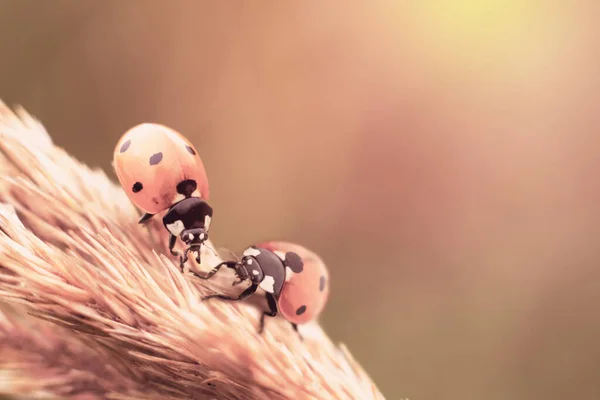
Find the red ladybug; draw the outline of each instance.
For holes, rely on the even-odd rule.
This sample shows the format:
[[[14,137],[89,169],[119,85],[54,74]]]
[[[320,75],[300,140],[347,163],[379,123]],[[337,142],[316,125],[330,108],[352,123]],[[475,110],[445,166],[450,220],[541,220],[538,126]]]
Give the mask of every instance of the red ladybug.
[[[132,128],[125,133],[118,142],[114,151],[113,165],[120,182],[131,201],[145,213],[139,222],[144,223],[158,213],[167,210],[163,218],[163,224],[170,234],[169,241],[169,251],[176,256],[180,254],[173,250],[178,237],[184,242],[186,248],[181,258],[181,268],[187,260],[187,255],[190,251],[196,254],[196,261],[200,264],[200,247],[208,238],[208,232],[213,213],[212,209],[206,202],[209,196],[208,178],[202,161],[193,145],[179,133],[165,126],[151,123],[143,123]]]
[[[259,333],[264,330],[264,320],[266,316],[274,317],[280,312],[290,323],[297,332],[297,325],[306,323],[317,318],[326,304],[329,292],[328,271],[323,260],[311,251],[299,245],[287,242],[277,241],[271,241],[249,247],[243,253],[241,261],[226,261],[219,264],[206,276],[195,275],[205,280],[212,276],[223,266],[233,269],[238,278],[234,285],[250,279],[251,285],[235,298],[220,294],[210,295],[202,299],[218,298],[223,300],[236,301],[244,300],[254,294],[260,287],[265,293],[269,309],[261,314]]]

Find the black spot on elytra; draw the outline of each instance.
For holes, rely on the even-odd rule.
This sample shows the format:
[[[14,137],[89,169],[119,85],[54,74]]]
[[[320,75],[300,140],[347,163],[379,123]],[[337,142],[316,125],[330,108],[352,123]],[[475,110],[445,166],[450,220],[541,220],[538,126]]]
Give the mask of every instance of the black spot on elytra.
[[[177,186],[176,189],[178,193],[183,195],[187,198],[190,197],[197,188],[197,184],[195,180],[188,179],[188,180],[181,181]]]
[[[296,315],[303,315],[301,314],[305,313],[307,307],[304,305],[300,306],[296,311]]]
[[[186,145],[186,149],[190,154],[195,155],[196,155],[196,153],[194,149],[190,146]]]
[[[132,190],[135,194],[143,189],[143,186],[141,182],[135,182],[135,183],[132,188]]]
[[[122,145],[120,149],[120,153],[125,153],[123,152],[127,151],[130,146],[131,142],[131,140],[126,140]]]
[[[303,268],[304,264],[300,256],[297,254],[293,252],[287,252],[285,256],[285,264],[295,273],[299,273],[303,271]]]
[[[150,157],[149,161],[150,165],[156,165],[161,162],[162,158],[163,160],[163,156],[162,152],[158,152]]]
[[[326,284],[326,277],[321,275],[319,285],[319,289],[322,293],[324,291]]]

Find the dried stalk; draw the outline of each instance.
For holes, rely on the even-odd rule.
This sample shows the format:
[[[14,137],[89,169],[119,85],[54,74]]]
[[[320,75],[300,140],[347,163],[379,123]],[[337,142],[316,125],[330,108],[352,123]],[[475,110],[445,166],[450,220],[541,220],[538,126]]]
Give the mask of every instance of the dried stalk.
[[[120,188],[101,171],[88,168],[54,145],[43,126],[20,108],[16,114],[0,102],[0,201],[5,204],[0,208],[0,301],[21,305],[38,318],[49,320],[56,331],[40,337],[32,337],[32,343],[48,350],[51,346],[74,347],[60,368],[101,377],[87,390],[102,398],[118,397],[151,398],[150,394],[165,399],[384,399],[375,385],[343,346],[335,346],[316,323],[301,327],[305,342],[300,341],[286,321],[270,320],[262,336],[257,334],[258,310],[251,305],[221,302],[201,303],[199,297],[214,290],[230,290],[232,277],[224,273],[207,283],[180,273],[175,259],[166,255],[166,233],[158,221],[154,221],[146,228],[136,224],[139,214]],[[34,380],[38,373],[56,374],[63,388],[73,386],[74,390],[56,390],[51,379],[40,379],[36,388],[61,396],[73,397],[79,394],[82,383],[77,374],[59,373],[45,364],[43,350],[29,379]],[[106,363],[106,371],[76,367],[93,352]],[[17,352],[7,358],[29,357],[7,339],[1,351]],[[203,263],[214,266],[221,259],[204,248]],[[11,329],[1,328],[5,336],[27,334],[10,322]],[[70,336],[60,334],[66,328]]]
[[[52,324],[24,316],[3,305],[0,309],[0,400],[5,393],[15,399],[17,395],[30,399],[48,399],[67,398],[81,400],[109,398],[160,398],[146,391],[144,385],[137,381],[119,355],[107,349],[100,348],[87,338]]]

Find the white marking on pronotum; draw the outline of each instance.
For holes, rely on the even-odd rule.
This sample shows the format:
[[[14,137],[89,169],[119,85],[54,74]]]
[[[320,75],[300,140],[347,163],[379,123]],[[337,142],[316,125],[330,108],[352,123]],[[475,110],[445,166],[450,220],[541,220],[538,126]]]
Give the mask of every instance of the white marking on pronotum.
[[[288,282],[292,277],[294,273],[290,267],[286,266],[285,271],[285,281]]]
[[[194,239],[194,235],[191,233],[189,233],[188,236],[189,240],[193,240]]]
[[[207,230],[209,229],[211,221],[211,217],[208,215],[206,215],[205,218],[204,223],[206,231]]]
[[[253,270],[252,273],[254,275],[259,275],[259,271],[257,270]]]
[[[248,259],[247,261],[246,259],[246,263],[249,265],[250,265],[254,262],[253,261],[252,259]]]
[[[205,235],[204,233],[200,233],[199,238],[200,240],[204,240],[205,236]]]
[[[274,293],[274,285],[275,281],[273,277],[271,276],[265,276],[259,287],[269,293]]]
[[[255,248],[251,247],[247,249],[243,252],[244,257],[245,256],[256,256],[260,255],[260,250],[259,250]]]
[[[169,231],[169,232],[175,236],[179,236],[183,231],[185,228],[183,223],[181,220],[177,220],[171,224],[167,224],[166,227]]]

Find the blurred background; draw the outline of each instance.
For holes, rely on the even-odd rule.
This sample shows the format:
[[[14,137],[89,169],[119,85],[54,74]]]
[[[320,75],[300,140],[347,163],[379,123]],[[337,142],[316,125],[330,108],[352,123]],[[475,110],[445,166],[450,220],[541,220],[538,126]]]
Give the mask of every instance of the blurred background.
[[[211,231],[215,244],[238,250],[258,240],[281,239],[301,243],[323,255],[332,273],[330,302],[322,317],[322,325],[335,341],[345,342],[389,399],[600,399],[600,312],[600,179],[596,178],[600,162],[600,27],[596,24],[600,5],[593,2],[534,2],[527,0],[320,2],[148,2],[4,1],[0,2],[0,98],[11,105],[20,104],[42,121],[57,143],[88,164],[104,168],[112,177],[111,154],[120,135],[139,122],[158,122],[173,127],[191,139],[201,153],[210,178],[215,223]]]

